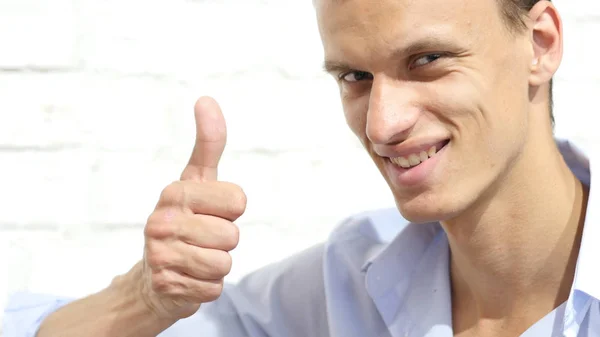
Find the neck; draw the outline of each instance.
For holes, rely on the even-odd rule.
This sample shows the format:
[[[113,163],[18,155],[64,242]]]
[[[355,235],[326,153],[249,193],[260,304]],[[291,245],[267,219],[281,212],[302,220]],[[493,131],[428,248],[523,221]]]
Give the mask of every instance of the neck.
[[[587,190],[574,176],[566,164],[554,143],[552,132],[529,139],[521,156],[500,183],[484,198],[459,217],[442,224],[448,236],[451,252],[451,273],[454,311],[464,313],[463,317],[473,322],[484,320],[502,321],[501,325],[520,326],[527,327],[565,301],[568,297],[573,279],[587,202]]]

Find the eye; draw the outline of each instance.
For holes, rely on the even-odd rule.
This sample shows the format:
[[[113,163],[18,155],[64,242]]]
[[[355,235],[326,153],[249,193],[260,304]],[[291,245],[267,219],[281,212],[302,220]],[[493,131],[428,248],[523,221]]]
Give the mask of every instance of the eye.
[[[422,56],[418,58],[411,64],[410,69],[419,67],[424,66],[435,61],[444,56],[443,54],[439,53],[435,54],[429,54]]]
[[[348,72],[341,75],[340,76],[341,79],[347,82],[356,82],[365,80],[369,80],[373,79],[373,77],[370,73],[362,71],[351,71],[353,72]]]

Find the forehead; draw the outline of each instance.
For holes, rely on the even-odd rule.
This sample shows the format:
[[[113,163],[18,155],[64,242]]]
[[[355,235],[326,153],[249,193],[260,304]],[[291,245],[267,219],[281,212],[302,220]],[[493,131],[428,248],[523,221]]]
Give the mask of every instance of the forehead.
[[[499,8],[496,0],[315,0],[315,5],[319,27],[326,53],[334,51],[351,43],[359,43],[364,48],[369,49],[372,45],[380,48],[384,45],[396,45],[401,42],[433,34],[438,34],[440,38],[445,37],[464,40],[475,40],[490,37],[494,30],[502,29],[503,25]]]

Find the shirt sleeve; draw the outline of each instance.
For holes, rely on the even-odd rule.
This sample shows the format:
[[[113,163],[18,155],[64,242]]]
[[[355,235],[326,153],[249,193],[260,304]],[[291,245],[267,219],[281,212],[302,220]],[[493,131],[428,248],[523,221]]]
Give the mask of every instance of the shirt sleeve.
[[[19,292],[9,297],[8,303],[4,313],[3,331],[4,337],[34,337],[44,318],[73,300],[69,298],[23,292]]]
[[[327,324],[323,272],[323,245],[317,245],[289,258],[262,268],[245,277],[236,284],[226,284],[222,294],[216,301],[203,304],[195,314],[179,321],[161,333],[158,337],[272,337],[280,336],[297,337],[327,335]],[[26,293],[20,293],[11,297],[5,311],[4,330],[4,337],[34,337],[42,321],[50,314],[74,299]]]

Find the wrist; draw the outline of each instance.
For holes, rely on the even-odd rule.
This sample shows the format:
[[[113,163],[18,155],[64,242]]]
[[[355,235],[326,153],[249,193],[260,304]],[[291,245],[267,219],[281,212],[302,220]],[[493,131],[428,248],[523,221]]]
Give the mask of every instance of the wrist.
[[[145,285],[143,277],[143,262],[140,261],[127,273],[114,278],[111,284],[106,290],[111,293],[110,297],[116,297],[122,299],[113,303],[120,303],[119,308],[115,308],[117,312],[122,312],[126,311],[131,313],[134,317],[130,318],[143,322],[147,322],[158,331],[162,331],[175,323],[177,319],[160,315],[151,298],[150,292]]]

